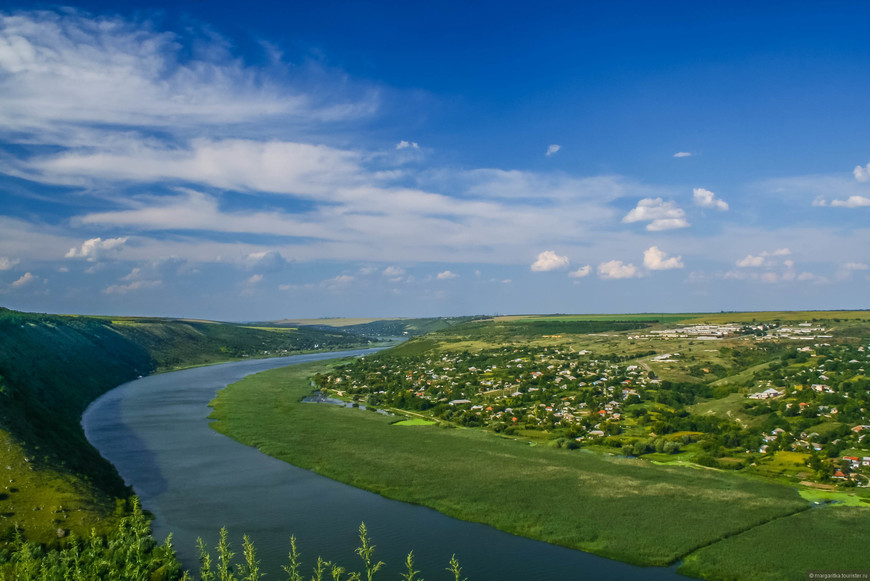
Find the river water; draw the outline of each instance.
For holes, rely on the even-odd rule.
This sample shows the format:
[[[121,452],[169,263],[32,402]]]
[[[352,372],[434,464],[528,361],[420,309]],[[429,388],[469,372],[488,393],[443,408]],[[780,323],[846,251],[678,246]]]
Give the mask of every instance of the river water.
[[[472,581],[608,579],[686,580],[671,568],[641,568],[497,531],[487,526],[455,520],[428,508],[397,502],[323,477],[272,458],[210,429],[208,404],[218,390],[252,373],[297,363],[364,354],[365,350],[246,361],[190,369],[142,378],[119,386],[92,403],[83,416],[82,423],[88,440],[109,460],[140,497],[144,507],[155,515],[154,534],[162,541],[171,531],[175,548],[186,568],[197,570],[195,539],[201,537],[214,548],[220,527],[227,526],[237,554],[241,553],[241,536],[245,532],[254,542],[268,580],[285,578],[280,566],[287,563],[290,534],[296,535],[307,575],[318,555],[355,571],[361,563],[354,552],[359,524],[364,521],[376,547],[376,557],[388,564],[376,578],[397,579],[406,554],[412,550],[423,577],[431,581],[449,578],[445,568],[454,553],[462,565],[463,575]]]

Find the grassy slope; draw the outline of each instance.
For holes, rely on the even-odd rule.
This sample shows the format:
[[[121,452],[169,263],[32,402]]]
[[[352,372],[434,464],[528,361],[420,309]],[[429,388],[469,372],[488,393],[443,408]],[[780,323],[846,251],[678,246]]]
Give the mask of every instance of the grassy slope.
[[[58,527],[87,535],[92,527],[112,526],[105,519],[116,511],[114,497],[128,497],[130,492],[111,465],[87,442],[80,426],[80,415],[91,401],[108,390],[139,375],[186,365],[203,364],[247,356],[264,356],[264,351],[302,350],[318,346],[346,346],[359,341],[340,334],[310,330],[256,330],[237,325],[157,319],[119,319],[29,314],[0,309],[0,472],[5,490],[0,489],[0,540],[7,538],[13,524],[23,526],[28,539],[43,542],[57,539]],[[54,512],[60,504],[72,511]]]
[[[509,532],[639,564],[667,564],[708,543],[808,506],[793,490],[716,471],[658,466],[643,461],[611,458],[588,453],[527,446],[527,442],[501,438],[476,430],[390,426],[393,419],[377,414],[334,406],[301,403],[299,399],[311,390],[307,379],[317,366],[295,366],[254,375],[220,392],[214,403],[215,429],[264,452],[324,475],[396,499],[430,506],[448,515],[487,524]]]

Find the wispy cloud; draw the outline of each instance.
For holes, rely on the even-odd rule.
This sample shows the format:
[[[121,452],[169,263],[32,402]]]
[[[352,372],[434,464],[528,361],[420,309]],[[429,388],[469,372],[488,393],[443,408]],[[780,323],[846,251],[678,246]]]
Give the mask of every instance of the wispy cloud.
[[[683,158],[692,156],[692,152],[690,152],[681,151],[674,154],[673,155],[674,158]]]
[[[550,145],[549,145],[546,151],[546,156],[549,157],[559,152],[561,148],[561,145],[556,144],[552,144]]]
[[[569,273],[569,277],[576,279],[582,278],[588,276],[591,272],[591,265],[584,265],[576,270]]]
[[[161,285],[163,281],[157,280],[138,280],[125,284],[121,284],[111,285],[103,290],[103,294],[113,294],[124,295],[133,291],[155,288]]]
[[[447,280],[454,279],[459,277],[459,275],[449,270],[445,270],[437,274],[437,280]]]
[[[115,17],[95,17],[80,11],[66,10],[58,12],[45,11],[0,15],[0,68],[5,72],[0,81],[0,123],[7,128],[51,134],[55,139],[63,136],[63,127],[111,124],[179,129],[194,126],[247,122],[289,116],[298,121],[340,119],[369,114],[377,107],[377,96],[370,93],[357,100],[311,98],[305,91],[292,90],[271,80],[282,75],[247,67],[241,61],[232,58],[215,42],[186,44],[191,39],[154,29],[148,21],[129,21]],[[66,143],[85,134],[77,132],[64,139]],[[276,64],[287,75],[291,68]]]

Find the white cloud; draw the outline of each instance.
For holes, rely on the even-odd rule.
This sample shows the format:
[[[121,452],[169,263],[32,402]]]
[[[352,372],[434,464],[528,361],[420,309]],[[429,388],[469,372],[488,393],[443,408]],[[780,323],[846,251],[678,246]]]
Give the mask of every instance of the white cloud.
[[[685,212],[672,201],[664,202],[662,198],[644,198],[639,201],[636,207],[629,212],[621,221],[625,223],[631,223],[641,221],[651,222],[645,227],[649,231],[659,231],[687,227],[691,224],[687,223]]]
[[[711,191],[703,188],[693,188],[693,197],[695,205],[706,208],[712,208],[721,211],[726,211],[729,209],[729,205],[725,201],[716,198],[715,194]]]
[[[855,180],[861,182],[865,182],[870,181],[870,163],[866,164],[868,165],[863,166],[859,165],[854,168],[853,173]]]
[[[632,278],[640,276],[638,269],[632,264],[625,264],[621,261],[617,260],[613,260],[599,264],[597,268],[599,277],[603,279],[619,279]]]
[[[117,17],[93,17],[73,9],[58,11],[34,11],[0,16],[0,126],[16,130],[38,130],[73,140],[81,133],[69,131],[70,125],[106,124],[150,126],[180,130],[195,125],[212,125],[258,121],[279,118],[298,123],[313,120],[345,119],[371,114],[377,106],[377,95],[366,90],[361,100],[328,98],[330,94],[341,95],[343,91],[330,88],[314,98],[297,90],[308,69],[277,63],[256,69],[227,54],[226,43],[211,31],[204,31],[209,40],[185,47],[185,40],[172,33],[159,31],[146,21],[126,21]],[[290,76],[299,71],[292,91],[270,79]],[[193,37],[204,33],[190,28]],[[336,79],[333,83],[336,87],[346,79]],[[328,82],[320,75],[319,82]]]
[[[852,195],[847,198],[848,199],[842,200],[835,199],[830,202],[830,206],[835,207],[840,207],[853,208],[870,206],[870,198],[862,195]]]
[[[813,273],[807,272],[803,272],[798,275],[797,280],[802,281],[808,281],[816,279],[816,277]]]
[[[683,268],[684,266],[681,260],[681,256],[667,258],[667,254],[656,246],[652,246],[644,252],[644,266],[650,270],[665,270]]]
[[[17,259],[9,259],[8,257],[2,256],[0,259],[0,271],[10,270],[21,262]]]
[[[812,201],[812,206],[819,207],[824,207],[828,205],[828,203],[824,197],[822,196],[818,196]]]
[[[675,158],[681,158],[693,156],[691,152],[690,152],[681,151],[676,153],[672,156]]]
[[[346,285],[357,280],[353,275],[342,274],[327,280],[323,281],[323,284],[330,287],[334,287]]]
[[[260,283],[263,279],[264,278],[262,274],[255,274],[245,280],[245,284],[250,285],[254,285]]]
[[[86,240],[80,247],[74,247],[69,249],[65,256],[67,258],[84,258],[89,262],[95,262],[100,260],[113,251],[117,251],[128,239],[127,237],[103,239],[99,237]]]
[[[569,265],[570,262],[567,256],[561,256],[550,250],[546,250],[538,254],[536,261],[530,267],[532,271],[540,272],[550,271],[565,268]]]
[[[863,263],[850,262],[843,265],[844,269],[853,271],[864,270],[868,270],[868,265]]]
[[[248,267],[262,271],[268,271],[272,272],[282,270],[288,263],[281,253],[277,251],[265,251],[250,252],[244,260]]]
[[[437,280],[445,280],[454,279],[459,277],[459,275],[449,270],[444,271],[437,274]]]
[[[764,256],[759,256],[747,255],[746,257],[737,261],[736,264],[737,266],[742,268],[747,267],[760,267],[765,264],[765,260]]]
[[[19,288],[33,282],[39,278],[31,273],[27,272],[16,280],[11,283],[11,287],[15,288]]]
[[[765,266],[772,266],[774,262],[765,259],[769,257],[778,257],[791,255],[791,249],[783,247],[772,251],[763,251],[758,255],[749,255],[737,261],[736,266],[744,268],[749,267],[751,268]],[[783,263],[790,269],[794,262],[788,260]]]
[[[560,145],[556,144],[552,144],[548,146],[548,147],[545,155],[548,157],[553,155],[560,151],[561,147]]]
[[[586,265],[581,267],[576,270],[569,273],[569,277],[577,279],[585,277],[590,274],[591,270],[591,265]]]
[[[137,280],[125,285],[112,285],[102,290],[103,294],[115,294],[124,295],[131,291],[158,287],[163,283],[159,280]]]
[[[778,275],[773,272],[765,272],[760,277],[761,281],[767,283],[774,283],[778,282]]]
[[[401,140],[396,146],[396,150],[411,149],[418,150],[421,148],[417,142],[410,142],[405,140]]]
[[[392,278],[401,277],[406,273],[405,269],[395,266],[390,266],[381,271],[384,276]]]

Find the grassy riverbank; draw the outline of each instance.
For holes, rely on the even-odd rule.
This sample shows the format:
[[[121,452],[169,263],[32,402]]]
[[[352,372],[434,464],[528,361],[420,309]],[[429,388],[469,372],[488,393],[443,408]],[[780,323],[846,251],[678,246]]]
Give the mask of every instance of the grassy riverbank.
[[[478,430],[420,426],[393,426],[394,418],[355,409],[299,402],[310,390],[308,377],[327,366],[322,363],[273,370],[252,376],[221,391],[214,402],[215,429],[268,454],[329,477],[395,499],[429,506],[449,516],[485,523],[508,532],[642,565],[670,565],[698,548],[777,518],[805,510],[809,505],[793,489],[717,471],[661,466],[649,462],[529,445],[527,441],[498,436]]]

